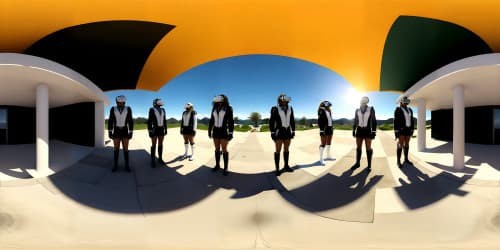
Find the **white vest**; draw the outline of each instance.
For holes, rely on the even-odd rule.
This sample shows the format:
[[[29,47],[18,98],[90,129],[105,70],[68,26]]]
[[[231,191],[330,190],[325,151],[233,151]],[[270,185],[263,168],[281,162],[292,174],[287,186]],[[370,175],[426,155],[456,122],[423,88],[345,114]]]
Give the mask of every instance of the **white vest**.
[[[213,112],[214,122],[214,126],[217,127],[222,127],[223,125],[223,121],[225,114],[226,113],[224,109],[220,110],[218,113],[216,109]]]
[[[357,110],[358,122],[358,126],[361,127],[367,127],[368,125],[369,119],[371,112],[371,108],[372,107],[368,106],[364,114],[360,111],[362,110],[360,109]]]
[[[287,111],[285,115],[285,113],[279,105],[278,108],[278,113],[280,117],[281,121],[281,123],[282,127],[287,128],[290,126],[291,110],[290,106],[287,107]]]
[[[407,112],[402,106],[401,109],[402,110],[405,117],[406,128],[407,127],[411,127],[411,111],[409,108]]]
[[[116,119],[116,127],[124,127],[126,123],[126,119],[128,112],[128,106],[124,106],[123,110],[120,114],[119,110],[117,106],[114,106],[113,108],[115,117]]]
[[[157,122],[157,126],[159,127],[163,127],[165,125],[163,124],[164,120],[165,114],[161,108],[159,112],[158,109],[157,109],[153,107],[154,112],[156,117]]]
[[[325,111],[328,123],[327,122],[327,126],[332,126],[332,120],[331,113],[327,110],[325,108]]]
[[[188,111],[190,112],[185,112],[183,115],[183,126],[189,126],[189,122],[192,114],[192,111]]]

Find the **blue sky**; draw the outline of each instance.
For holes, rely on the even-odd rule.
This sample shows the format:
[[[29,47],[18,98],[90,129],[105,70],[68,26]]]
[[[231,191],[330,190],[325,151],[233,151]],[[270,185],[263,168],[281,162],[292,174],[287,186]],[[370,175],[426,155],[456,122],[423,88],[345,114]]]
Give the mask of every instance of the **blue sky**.
[[[185,102],[192,102],[201,117],[208,116],[211,109],[211,101],[214,96],[222,93],[227,95],[235,113],[240,119],[246,119],[251,112],[260,112],[263,118],[269,117],[270,108],[276,104],[277,96],[282,92],[292,97],[291,104],[297,117],[317,118],[317,108],[321,100],[328,100],[332,102],[332,110],[334,119],[345,118],[353,118],[355,109],[359,106],[359,100],[364,94],[370,98],[370,105],[375,107],[378,119],[386,119],[393,116],[395,101],[400,93],[380,92],[358,93],[348,82],[335,72],[319,65],[298,59],[288,57],[268,55],[247,55],[227,58],[203,64],[189,70],[178,76],[166,84],[157,92],[138,90],[130,90],[108,91],[106,94],[114,106],[114,98],[118,95],[123,94],[128,98],[127,105],[131,106],[135,117],[146,117],[153,99],[158,97],[164,99],[167,117],[180,118]],[[107,113],[111,106],[106,106]]]

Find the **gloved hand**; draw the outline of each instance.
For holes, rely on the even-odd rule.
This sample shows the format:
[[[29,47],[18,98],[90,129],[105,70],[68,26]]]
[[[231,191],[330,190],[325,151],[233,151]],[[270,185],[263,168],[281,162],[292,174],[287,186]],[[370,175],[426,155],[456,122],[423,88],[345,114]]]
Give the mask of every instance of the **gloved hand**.
[[[180,134],[183,134],[183,126],[180,126]]]
[[[212,138],[212,134],[210,130],[209,129],[208,134],[209,138]]]
[[[149,137],[152,138],[153,136],[153,130],[148,130]]]
[[[398,139],[400,135],[400,132],[396,131],[395,132],[395,139]]]
[[[193,130],[193,136],[197,135],[196,134],[196,130]]]
[[[230,141],[233,139],[233,135],[231,132],[229,135],[228,133],[227,140]]]
[[[113,130],[108,130],[108,136],[110,139],[114,139],[114,137],[112,131]]]
[[[352,131],[352,136],[355,137],[356,137],[355,130]]]
[[[325,136],[325,132],[322,130],[320,130],[320,135],[321,137]]]
[[[275,132],[271,132],[271,137],[274,142],[276,139],[276,133]]]
[[[291,133],[291,137],[294,138],[295,134],[295,131],[292,131]]]
[[[166,126],[164,129],[164,135],[167,135],[168,131]]]
[[[373,139],[375,138],[376,134],[376,133],[377,132],[373,131],[372,130],[370,138]]]
[[[129,132],[128,135],[128,139],[131,139],[133,135],[133,132]]]

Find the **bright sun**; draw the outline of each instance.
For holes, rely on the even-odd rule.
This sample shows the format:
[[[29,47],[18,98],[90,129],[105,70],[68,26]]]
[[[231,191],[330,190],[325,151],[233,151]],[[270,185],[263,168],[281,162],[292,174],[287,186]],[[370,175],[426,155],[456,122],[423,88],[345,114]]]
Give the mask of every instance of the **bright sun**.
[[[360,100],[363,95],[363,93],[359,92],[355,89],[353,88],[349,88],[345,93],[343,98],[344,98],[345,103],[346,103],[352,107],[358,107],[360,102]]]

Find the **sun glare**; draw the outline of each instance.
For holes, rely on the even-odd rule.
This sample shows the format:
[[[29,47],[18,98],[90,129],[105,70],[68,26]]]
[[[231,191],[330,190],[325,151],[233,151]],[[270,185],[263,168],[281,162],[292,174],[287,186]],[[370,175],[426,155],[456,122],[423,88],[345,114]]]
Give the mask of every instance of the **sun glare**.
[[[345,93],[343,98],[344,98],[345,103],[354,108],[359,106],[360,100],[363,95],[363,93],[358,91],[357,90],[353,88],[349,88]]]

